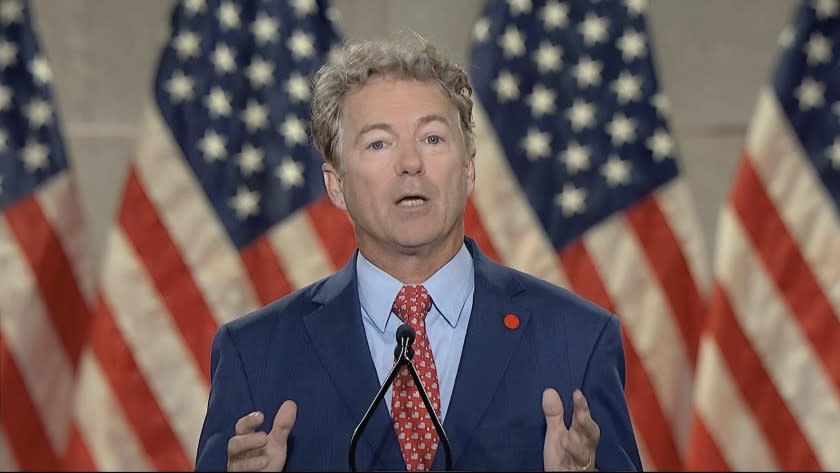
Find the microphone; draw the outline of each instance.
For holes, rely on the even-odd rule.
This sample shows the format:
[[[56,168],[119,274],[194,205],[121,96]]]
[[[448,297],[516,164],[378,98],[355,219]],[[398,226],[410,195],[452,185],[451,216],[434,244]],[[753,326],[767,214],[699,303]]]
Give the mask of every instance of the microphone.
[[[397,329],[396,336],[397,346],[395,347],[394,354],[396,360],[385,382],[378,392],[351,436],[349,451],[349,467],[351,471],[357,471],[355,460],[356,447],[361,434],[369,421],[378,403],[381,402],[401,367],[406,365],[418,389],[421,398],[437,433],[446,455],[446,470],[452,470],[452,462],[451,447],[445,432],[431,403],[421,381],[411,360],[414,354],[412,346],[416,336],[414,329],[409,324],[403,324]]]

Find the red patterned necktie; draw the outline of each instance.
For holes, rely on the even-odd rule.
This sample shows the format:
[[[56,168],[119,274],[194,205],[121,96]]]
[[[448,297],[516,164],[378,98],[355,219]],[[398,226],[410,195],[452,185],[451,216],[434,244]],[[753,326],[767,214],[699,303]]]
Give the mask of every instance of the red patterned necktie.
[[[431,465],[438,447],[439,438],[408,368],[404,366],[399,371],[394,381],[391,413],[400,446],[408,471],[427,471]],[[403,322],[408,324],[415,330],[416,338],[413,346],[415,354],[412,360],[435,412],[440,416],[440,400],[437,374],[425,327],[425,318],[431,307],[431,299],[423,285],[402,287],[393,304],[392,310]]]

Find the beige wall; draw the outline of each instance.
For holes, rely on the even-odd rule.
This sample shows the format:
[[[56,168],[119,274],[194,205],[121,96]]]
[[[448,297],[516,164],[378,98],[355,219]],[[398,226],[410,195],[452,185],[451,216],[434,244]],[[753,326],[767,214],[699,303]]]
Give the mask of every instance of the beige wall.
[[[778,35],[789,18],[795,0],[649,0],[648,20],[661,84],[672,103],[672,125],[686,175],[693,190],[709,247],[713,244],[717,211],[728,189],[759,88],[766,82],[776,55]],[[127,164],[131,157],[142,102],[148,93],[160,43],[165,37],[171,0],[34,0],[33,6],[43,45],[53,68],[56,94],[69,152],[78,175],[93,249],[99,249],[116,207]],[[430,38],[461,63],[466,58],[471,26],[479,11],[481,0],[335,0],[345,37],[351,39],[384,36],[407,28]]]

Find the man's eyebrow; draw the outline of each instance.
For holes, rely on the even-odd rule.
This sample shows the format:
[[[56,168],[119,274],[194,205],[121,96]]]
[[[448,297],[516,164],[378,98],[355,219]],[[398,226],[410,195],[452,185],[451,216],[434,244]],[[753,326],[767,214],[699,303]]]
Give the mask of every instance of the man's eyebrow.
[[[432,114],[421,117],[417,121],[417,125],[422,126],[431,122],[437,121],[441,122],[446,125],[449,125],[449,121],[443,116],[438,114]]]
[[[389,133],[393,133],[393,128],[389,124],[383,123],[375,123],[363,126],[357,134],[355,140],[356,145],[363,135],[373,130],[377,130],[377,129],[385,131]]]

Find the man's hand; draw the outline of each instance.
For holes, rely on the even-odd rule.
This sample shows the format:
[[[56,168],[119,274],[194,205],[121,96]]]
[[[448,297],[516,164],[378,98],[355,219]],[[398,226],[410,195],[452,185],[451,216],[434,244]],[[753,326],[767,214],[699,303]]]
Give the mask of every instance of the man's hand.
[[[280,407],[275,417],[271,431],[267,434],[256,429],[263,423],[263,412],[253,412],[240,418],[235,425],[235,434],[228,442],[228,456],[227,471],[282,471],[287,457],[287,437],[295,421],[297,408],[294,401],[287,400]]]
[[[573,393],[574,411],[572,417],[571,427],[567,429],[563,420],[564,409],[562,401],[556,390],[549,388],[543,392],[542,405],[546,419],[547,427],[544,446],[544,471],[559,471],[563,470],[582,471],[594,471],[594,455],[600,436],[600,429],[591,417],[587,402],[581,391],[577,390]]]

